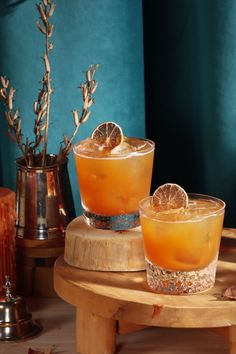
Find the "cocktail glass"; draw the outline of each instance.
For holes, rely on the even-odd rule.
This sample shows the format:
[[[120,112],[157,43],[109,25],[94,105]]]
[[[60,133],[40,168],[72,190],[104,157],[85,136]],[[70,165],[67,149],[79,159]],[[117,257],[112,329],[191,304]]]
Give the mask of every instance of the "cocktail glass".
[[[125,142],[112,149],[100,148],[90,137],[78,143],[74,146],[74,153],[83,213],[88,224],[93,227],[102,229],[123,230],[129,229],[140,225],[139,216],[139,201],[149,195],[152,175],[154,151],[154,143],[147,139],[126,137]]]
[[[147,197],[140,202],[140,215],[142,234],[143,238],[147,276],[147,282],[150,288],[158,293],[173,294],[188,294],[201,292],[213,287],[215,280],[217,262],[223,224],[225,207],[225,203],[221,200],[210,196],[197,194],[188,194],[189,201],[189,205],[186,209],[172,210],[165,212],[157,212],[151,201],[153,197]]]

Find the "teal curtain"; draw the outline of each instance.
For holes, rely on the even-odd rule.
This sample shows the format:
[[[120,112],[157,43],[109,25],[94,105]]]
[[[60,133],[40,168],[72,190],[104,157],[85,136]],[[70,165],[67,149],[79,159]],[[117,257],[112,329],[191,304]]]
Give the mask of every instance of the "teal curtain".
[[[81,97],[78,87],[83,78],[84,71],[90,63],[99,63],[101,67],[97,74],[99,85],[95,98],[95,102],[90,119],[80,130],[76,140],[81,139],[89,135],[96,125],[105,120],[113,120],[122,126],[126,135],[146,136],[156,141],[156,153],[152,189],[168,181],[178,183],[188,191],[214,195],[223,199],[227,203],[225,222],[225,226],[236,227],[236,169],[235,165],[236,147],[236,2],[232,0],[133,0],[56,0],[56,10],[54,18],[55,32],[53,39],[55,47],[51,56],[53,85],[55,92],[53,96],[49,145],[50,152],[57,152],[63,133],[70,134],[73,128],[71,110],[81,107]],[[32,134],[33,111],[32,106],[37,94],[42,73],[43,64],[40,58],[43,52],[43,39],[36,27],[37,13],[34,0],[18,1],[8,0],[0,2],[0,74],[7,75],[17,89],[15,105],[19,107],[25,136]],[[0,174],[0,181],[2,185],[15,188],[15,158],[19,155],[19,151],[6,135],[6,126],[3,111],[1,107]],[[69,171],[77,213],[80,213],[80,202],[73,156],[70,154]]]
[[[52,20],[55,26],[53,38],[54,48],[51,55],[52,85],[55,91],[52,98],[51,113],[51,121],[49,133],[49,153],[57,153],[64,133],[69,136],[73,130],[73,123],[72,110],[82,107],[81,93],[78,87],[80,83],[84,81],[84,72],[91,63],[99,63],[100,67],[96,77],[99,83],[95,96],[95,104],[92,109],[92,114],[87,122],[80,129],[75,142],[88,136],[97,125],[104,121],[110,120],[118,123],[123,129],[125,136],[145,136],[143,38],[142,11],[142,0],[124,1],[120,0],[55,0],[56,10]],[[36,8],[36,1],[30,0],[21,1],[5,0],[0,2],[0,74],[8,76],[12,84],[17,89],[14,105],[19,108],[23,126],[24,136],[32,136],[34,116],[33,111],[33,103],[37,96],[43,72],[43,63],[41,57],[44,51],[44,38],[37,28],[36,23],[39,17]],[[7,127],[4,116],[4,112],[1,105],[0,118],[1,129],[0,148],[0,171],[1,185],[15,189],[15,177],[16,173],[15,158],[19,156],[19,151],[14,143],[9,141],[6,135]],[[77,214],[80,214],[80,199],[73,157],[71,153],[69,164],[69,172]]]
[[[144,34],[147,136],[156,141],[157,149],[152,189],[165,182],[174,182],[183,186],[187,191],[208,194],[222,198],[226,203],[225,227],[236,227],[236,0],[161,0],[157,1],[145,0],[143,4],[144,20]]]

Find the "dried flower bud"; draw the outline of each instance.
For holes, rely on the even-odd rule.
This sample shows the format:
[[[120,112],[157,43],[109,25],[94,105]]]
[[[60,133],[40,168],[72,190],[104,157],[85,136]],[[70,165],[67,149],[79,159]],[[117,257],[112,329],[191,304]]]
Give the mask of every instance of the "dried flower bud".
[[[63,137],[63,141],[66,146],[69,140],[67,136],[65,134]]]
[[[45,25],[47,24],[47,17],[45,13],[41,3],[38,5],[37,4],[37,8],[40,14],[40,16]]]
[[[84,101],[83,108],[85,111],[87,110],[88,106],[89,96],[87,96]]]
[[[5,77],[1,76],[1,81],[3,88],[6,88],[4,89],[8,88],[9,83],[9,79],[8,81]]]
[[[94,102],[92,98],[91,97],[88,101],[88,108],[91,107],[91,106],[93,103]]]
[[[82,116],[79,121],[79,123],[83,124],[84,123],[87,121],[91,113],[91,111],[86,111],[88,112],[83,115]]]
[[[86,78],[89,83],[91,80],[91,73],[89,69],[87,72],[86,70]]]
[[[46,129],[47,123],[46,122],[42,124],[39,129],[41,130],[39,131],[44,131]]]
[[[47,34],[49,38],[51,37],[53,33],[54,25],[49,24],[47,27]]]
[[[37,123],[39,124],[40,122],[46,114],[47,111],[45,110],[40,109],[39,113],[38,111]]]
[[[48,58],[48,57],[45,53],[44,58],[45,68],[48,74],[50,71],[50,64]]]
[[[74,119],[74,123],[77,128],[79,125],[78,111],[76,110],[75,110],[71,113],[73,113]]]
[[[12,110],[13,108],[13,99],[15,91],[16,90],[11,87],[9,92],[8,99],[8,104],[9,110]]]
[[[95,65],[93,64],[90,65],[91,78],[93,79],[94,76],[96,72],[100,65],[98,64]]]
[[[3,88],[0,89],[0,94],[3,99],[5,100],[6,98],[6,90]]]
[[[13,97],[16,90],[12,87],[11,87],[9,91],[9,96]]]
[[[21,121],[19,120],[18,119],[17,124],[16,131],[18,135],[21,131]]]
[[[48,50],[51,51],[52,50],[54,46],[53,43],[50,43],[48,46]]]
[[[53,15],[55,8],[55,3],[52,3],[50,6],[50,10],[48,15],[51,17]]]
[[[14,116],[12,118],[14,122],[17,118],[18,120],[19,114],[18,108],[15,112]]]
[[[83,100],[85,100],[87,98],[88,94],[88,90],[86,86],[87,85],[83,85],[82,87],[81,85],[83,96]]]
[[[41,23],[37,21],[37,26],[42,33],[46,34],[46,28],[44,26],[43,27]]]
[[[14,127],[14,123],[9,112],[5,112],[5,115],[7,122],[10,127]]]
[[[36,120],[34,127],[34,134],[37,136],[39,132],[39,128],[37,124],[37,122]]]
[[[38,103],[36,100],[34,103],[34,112],[37,113],[38,113]]]
[[[48,106],[48,102],[46,100],[41,108],[42,111],[45,111],[46,110]]]
[[[45,96],[45,94],[44,90],[41,90],[38,95],[38,103],[40,104],[42,100]]]
[[[92,86],[90,90],[91,94],[92,94],[96,91],[98,84],[95,80],[94,83],[94,85]]]

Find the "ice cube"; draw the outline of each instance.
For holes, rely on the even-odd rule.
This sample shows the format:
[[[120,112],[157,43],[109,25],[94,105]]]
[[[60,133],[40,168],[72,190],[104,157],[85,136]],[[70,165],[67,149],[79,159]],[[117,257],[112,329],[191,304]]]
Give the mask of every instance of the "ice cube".
[[[87,138],[87,139],[82,140],[79,144],[75,146],[75,151],[79,153],[80,152],[92,152],[97,150],[95,146],[94,142],[91,138]]]
[[[120,154],[124,154],[131,153],[135,151],[135,148],[126,142],[123,142],[111,150],[111,154],[113,155],[118,154],[116,155]]]
[[[132,146],[134,150],[134,151],[138,151],[143,150],[146,148],[147,148],[148,145],[146,141],[141,139],[129,137],[127,139],[126,137],[126,142],[128,142],[130,146]]]

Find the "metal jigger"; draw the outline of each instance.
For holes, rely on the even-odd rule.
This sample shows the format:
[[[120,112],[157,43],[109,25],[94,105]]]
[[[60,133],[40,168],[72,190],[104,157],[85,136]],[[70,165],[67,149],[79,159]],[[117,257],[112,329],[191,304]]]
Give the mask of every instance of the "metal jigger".
[[[14,296],[11,294],[12,284],[9,277],[7,275],[4,287],[5,289],[5,297],[0,298],[0,341],[11,341],[23,339],[30,337],[37,334],[41,331],[41,326],[36,323],[32,320],[32,316],[27,307],[26,301],[22,297]]]

